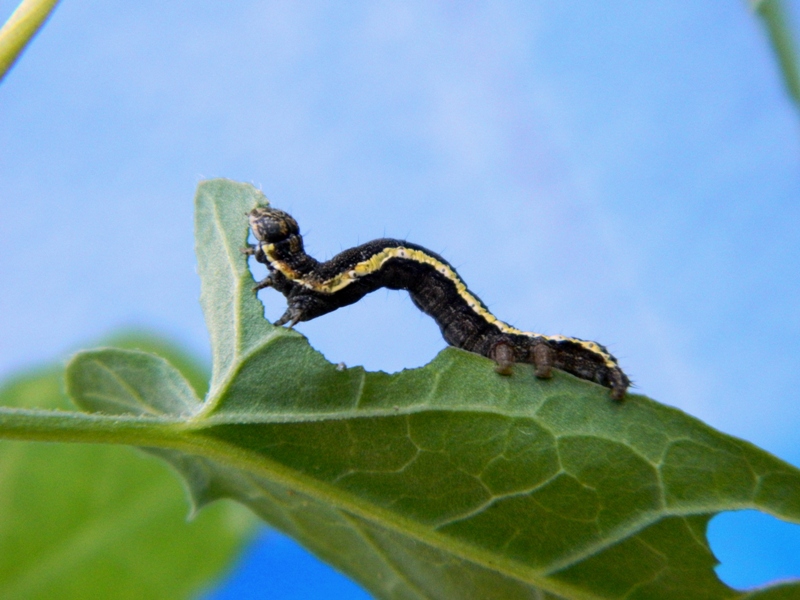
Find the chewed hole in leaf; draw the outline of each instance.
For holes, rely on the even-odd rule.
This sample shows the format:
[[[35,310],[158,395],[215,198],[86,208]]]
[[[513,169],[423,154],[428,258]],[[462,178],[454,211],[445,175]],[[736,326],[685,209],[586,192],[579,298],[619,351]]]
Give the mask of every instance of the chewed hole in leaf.
[[[708,539],[713,552],[721,563],[716,569],[718,575],[727,585],[739,589],[748,589],[761,586],[779,580],[800,578],[800,526],[782,521],[762,512],[751,510],[726,512],[716,515],[709,524]]]
[[[271,323],[275,321],[283,314],[286,309],[286,301],[283,295],[270,288],[266,288],[258,292],[258,298],[263,303],[264,311],[264,318]],[[248,266],[254,279],[253,284],[261,281],[270,274],[265,265],[258,262],[252,255],[248,260]],[[251,233],[248,243],[253,243],[252,234]]]
[[[332,363],[344,362],[348,366],[362,366],[368,370],[391,373],[427,365],[446,345],[435,322],[416,308],[406,292],[380,290],[367,296],[354,305],[344,307],[326,315],[324,319],[317,319],[299,324],[297,329],[309,338],[313,347],[319,351]]]
[[[381,290],[365,297],[355,305],[344,307],[319,319],[298,323],[294,328],[310,339],[314,348],[320,352],[332,363],[343,363],[348,366],[362,366],[369,370],[393,373],[404,369],[425,366],[445,345],[436,323],[413,305],[407,293],[387,290]],[[259,292],[258,297],[264,306],[264,316],[270,323],[276,320],[286,311],[286,298],[271,287]],[[248,265],[255,281],[261,281],[268,273],[266,267],[250,256]],[[254,243],[252,232],[247,243]]]
[[[294,328],[312,341],[314,348],[325,356],[328,361],[336,364],[343,363],[348,366],[361,366],[369,370],[393,373],[404,369],[421,367],[429,363],[445,345],[438,328],[433,320],[419,311],[412,303],[407,293],[388,290],[382,290],[367,296],[356,305],[344,307],[319,319],[298,323]],[[286,300],[283,295],[271,288],[266,288],[257,294],[264,307],[264,318],[271,323],[276,320],[286,311]],[[248,260],[248,267],[255,281],[261,281],[270,272],[252,256]],[[256,240],[251,231],[247,240],[247,244],[255,244]]]

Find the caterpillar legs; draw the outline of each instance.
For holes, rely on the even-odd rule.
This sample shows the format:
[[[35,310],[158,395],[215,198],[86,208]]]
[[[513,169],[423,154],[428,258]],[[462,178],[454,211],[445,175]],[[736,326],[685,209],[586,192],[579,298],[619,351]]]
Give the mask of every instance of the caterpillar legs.
[[[302,320],[303,315],[302,310],[296,308],[290,307],[286,311],[278,320],[273,323],[274,326],[281,326],[287,323],[289,329],[293,328],[296,324]]]
[[[274,286],[275,282],[271,275],[268,275],[267,277],[260,281],[252,288],[252,291],[256,292],[260,290],[265,288]]]
[[[496,362],[495,371],[499,374],[507,376],[512,374],[513,370],[513,364],[516,362],[521,362],[520,357],[516,357],[513,342],[502,340],[493,345],[489,352],[489,357]],[[554,365],[554,361],[553,350],[544,343],[537,343],[532,348],[527,362],[533,363],[535,370],[535,375],[540,378],[551,378]]]
[[[532,361],[535,367],[535,375],[540,378],[551,378],[554,359],[553,351],[550,347],[543,343],[540,343],[533,346],[531,353],[532,357]]]
[[[259,255],[263,257],[263,253],[260,248],[260,246],[253,245],[249,245],[243,248],[239,248],[241,253],[248,256],[255,256],[259,262],[265,262],[265,260],[260,260]],[[255,292],[268,287],[274,287],[275,281],[271,273],[265,278],[257,283],[252,289]]]
[[[506,376],[510,376],[513,371],[513,365],[515,361],[513,346],[509,343],[505,341],[501,341],[494,344],[490,350],[489,357],[496,362],[495,371],[499,374]]]

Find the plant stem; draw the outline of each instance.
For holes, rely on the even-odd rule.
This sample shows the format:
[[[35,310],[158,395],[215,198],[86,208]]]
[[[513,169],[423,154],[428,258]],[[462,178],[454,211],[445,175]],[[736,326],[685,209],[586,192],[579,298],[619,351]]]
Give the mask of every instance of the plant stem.
[[[32,441],[102,443],[126,444],[144,446],[174,447],[185,445],[186,432],[180,421],[134,415],[128,416],[117,416],[53,410],[0,407],[0,439]]]
[[[0,82],[16,61],[21,53],[33,37],[43,25],[55,8],[59,0],[23,0],[8,20],[0,30]]]

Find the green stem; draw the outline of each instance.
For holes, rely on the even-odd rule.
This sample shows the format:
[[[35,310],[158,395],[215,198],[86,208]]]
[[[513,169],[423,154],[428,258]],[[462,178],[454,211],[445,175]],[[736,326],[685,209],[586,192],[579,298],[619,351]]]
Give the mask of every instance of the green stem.
[[[755,0],[751,3],[753,8],[760,16],[766,27],[772,48],[778,59],[786,88],[789,95],[800,109],[800,67],[798,60],[795,41],[788,13],[782,0]]]
[[[0,30],[0,82],[16,61],[21,53],[33,37],[43,25],[55,8],[59,0],[23,0],[8,20]]]
[[[135,415],[127,416],[117,416],[66,411],[35,409],[20,409],[0,406],[0,439],[32,441],[102,443],[125,444],[143,446],[173,447],[186,445],[186,430],[181,421]]]

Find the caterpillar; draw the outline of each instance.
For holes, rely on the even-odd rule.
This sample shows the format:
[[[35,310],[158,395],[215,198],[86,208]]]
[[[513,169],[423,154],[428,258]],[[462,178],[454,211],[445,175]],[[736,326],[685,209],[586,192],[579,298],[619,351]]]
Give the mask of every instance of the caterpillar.
[[[630,381],[606,348],[595,342],[562,336],[550,336],[518,330],[495,317],[478,297],[469,290],[454,268],[443,257],[418,245],[397,239],[378,239],[344,251],[328,261],[321,262],[306,254],[297,221],[286,212],[266,206],[259,206],[248,213],[249,224],[257,243],[241,250],[268,267],[269,275],[254,286],[254,292],[271,286],[287,298],[287,310],[274,324],[293,326],[298,322],[307,321],[356,302],[369,293],[382,288],[408,291],[414,304],[435,320],[447,344],[491,358],[496,364],[495,370],[502,375],[511,375],[514,363],[531,363],[538,378],[550,378],[554,368],[609,388],[612,399],[623,400]]]

